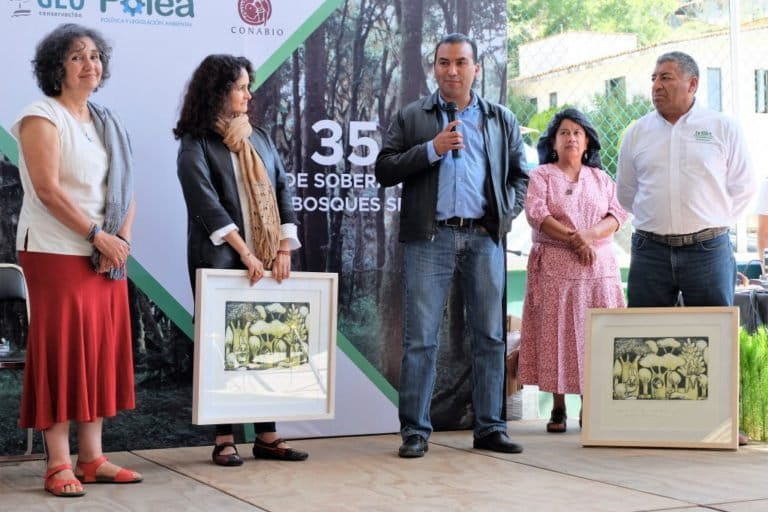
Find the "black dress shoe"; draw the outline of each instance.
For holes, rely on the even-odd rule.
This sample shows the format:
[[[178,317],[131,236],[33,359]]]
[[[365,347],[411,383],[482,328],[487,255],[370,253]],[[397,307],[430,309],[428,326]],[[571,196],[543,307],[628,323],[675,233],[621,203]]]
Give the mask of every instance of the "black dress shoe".
[[[279,444],[286,442],[282,439],[277,439],[271,443],[267,443],[256,437],[252,451],[254,458],[260,458],[289,461],[302,461],[308,459],[308,453],[303,451],[290,448],[280,448]]]
[[[239,455],[235,444],[231,442],[225,442],[214,446],[212,454],[212,460],[216,465],[233,467],[231,466],[239,466],[243,464],[243,461]],[[231,454],[220,454],[226,447],[230,447],[234,448],[235,452]]]
[[[423,457],[428,450],[428,441],[419,435],[414,434],[408,436],[399,448],[398,455],[403,458],[414,458]]]
[[[475,438],[472,446],[476,449],[481,449],[505,453],[521,453],[523,450],[523,446],[512,441],[505,432],[497,431],[482,438]]]

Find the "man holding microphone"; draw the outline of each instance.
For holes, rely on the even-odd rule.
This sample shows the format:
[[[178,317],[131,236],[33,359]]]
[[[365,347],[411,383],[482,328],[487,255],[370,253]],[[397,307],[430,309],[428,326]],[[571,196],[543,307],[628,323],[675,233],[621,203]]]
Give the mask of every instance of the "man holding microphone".
[[[472,90],[472,85],[480,70],[475,42],[464,34],[446,35],[435,47],[434,70],[438,91],[409,104],[399,111],[388,130],[384,144],[376,163],[376,178],[382,186],[403,185],[400,219],[400,241],[404,243],[405,300],[403,350],[399,390],[399,415],[403,442],[399,450],[400,457],[422,457],[428,449],[428,439],[432,431],[429,411],[435,381],[439,331],[450,289],[456,273],[466,299],[466,313],[471,332],[475,448],[510,453],[520,453],[523,447],[509,439],[502,415],[505,349],[502,309],[505,280],[505,257],[502,242],[514,218],[522,211],[528,179],[522,138],[515,116],[505,107],[487,102]]]

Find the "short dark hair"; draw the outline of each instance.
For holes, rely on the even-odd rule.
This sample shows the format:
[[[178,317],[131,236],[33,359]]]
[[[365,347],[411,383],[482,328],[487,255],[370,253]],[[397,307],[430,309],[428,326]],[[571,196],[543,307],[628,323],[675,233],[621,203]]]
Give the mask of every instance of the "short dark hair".
[[[586,152],[583,162],[588,166],[602,169],[602,165],[599,154],[601,146],[597,132],[595,128],[585,114],[574,108],[565,108],[553,116],[545,131],[539,139],[537,146],[539,160],[539,164],[543,164],[556,162],[558,158],[554,150],[555,141],[558,130],[563,120],[567,119],[580,125],[584,130],[589,140],[587,145]]]
[[[206,57],[199,65],[193,73],[188,85],[183,101],[179,119],[173,132],[177,140],[186,134],[201,136],[213,130],[217,118],[226,104],[227,98],[232,88],[240,76],[241,70],[245,70],[249,78],[249,86],[253,78],[253,70],[251,62],[247,58],[221,54],[214,54]]]
[[[473,62],[477,64],[477,46],[474,40],[462,33],[453,33],[446,35],[438,41],[435,47],[433,58],[433,63],[436,62],[438,49],[445,44],[459,44],[466,43],[471,46],[472,52]]]
[[[659,56],[656,62],[657,65],[667,62],[676,62],[680,67],[680,68],[685,74],[699,78],[699,69],[695,60],[689,55],[680,51],[672,51]]]
[[[32,61],[34,73],[39,87],[46,96],[55,97],[61,95],[61,84],[65,75],[65,60],[75,40],[87,37],[93,41],[99,51],[102,67],[101,85],[110,77],[110,69],[109,64],[112,49],[98,31],[76,24],[69,23],[60,25],[42,39],[37,45],[34,59]]]

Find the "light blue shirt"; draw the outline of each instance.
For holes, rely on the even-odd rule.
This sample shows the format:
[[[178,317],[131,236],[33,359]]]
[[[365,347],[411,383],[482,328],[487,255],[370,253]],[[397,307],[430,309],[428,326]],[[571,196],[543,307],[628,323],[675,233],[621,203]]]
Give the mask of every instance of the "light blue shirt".
[[[485,188],[486,166],[483,133],[483,119],[476,95],[473,91],[470,104],[463,110],[456,113],[456,118],[462,122],[456,127],[463,135],[464,149],[459,150],[459,157],[454,159],[452,150],[447,152],[441,157],[437,155],[433,142],[427,145],[428,157],[431,164],[440,160],[436,220],[444,220],[452,217],[479,218],[484,216],[486,208]],[[447,113],[442,107],[443,126],[448,123]],[[443,98],[439,97],[440,107],[446,106]]]

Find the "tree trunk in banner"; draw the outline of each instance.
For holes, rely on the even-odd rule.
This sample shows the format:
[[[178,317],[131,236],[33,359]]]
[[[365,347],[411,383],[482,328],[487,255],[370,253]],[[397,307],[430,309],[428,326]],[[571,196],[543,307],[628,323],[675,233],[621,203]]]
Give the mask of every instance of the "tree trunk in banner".
[[[398,383],[400,361],[402,354],[401,342],[403,318],[401,260],[402,244],[398,242],[399,222],[399,211],[385,208],[377,218],[377,262],[378,274],[377,293],[378,315],[380,322],[380,334],[378,340],[384,352],[384,358],[380,371],[391,384],[396,387]],[[395,95],[388,103],[387,96],[397,64],[396,59],[389,59],[390,51],[385,48],[380,65],[380,85],[377,102],[377,109],[381,133],[385,133],[393,117],[397,102]],[[382,205],[389,199],[397,200],[399,196],[399,189],[389,189],[381,187],[377,192]]]
[[[327,154],[328,150],[320,146],[321,138],[312,128],[316,122],[327,118],[325,107],[325,94],[327,87],[327,79],[325,28],[322,24],[307,40],[304,46],[305,64],[305,117],[306,123],[303,128],[306,151],[304,158],[303,170],[309,174],[308,183],[313,183],[314,175],[327,173],[327,168],[312,160],[313,153]],[[305,248],[302,252],[304,258],[302,269],[309,271],[336,271],[327,266],[328,258],[329,234],[327,215],[319,211],[311,212],[299,211],[302,233],[302,241]],[[326,196],[326,189],[309,186],[301,189],[307,206],[306,198],[312,198],[317,201]],[[327,132],[321,135],[327,137]]]
[[[277,115],[280,99],[280,88],[282,80],[278,73],[276,72],[263,82],[254,93],[249,103],[249,118],[252,124],[256,126],[263,127],[271,131],[270,135],[274,138],[276,132],[274,128],[276,125],[280,124]]]
[[[402,11],[401,26],[402,40],[401,49],[402,59],[400,99],[400,106],[404,106],[409,103],[428,93],[423,67],[421,50],[423,23],[423,0],[404,0],[401,5]]]
[[[456,31],[454,21],[454,17],[452,13],[452,5],[455,0],[436,0],[439,6],[443,12],[443,17],[445,24],[445,33],[448,34],[452,33]]]
[[[379,79],[381,84],[376,102],[376,106],[379,123],[379,129],[383,134],[389,125],[391,114],[387,111],[386,95],[392,76],[392,70],[388,69],[389,50],[385,48],[382,55],[379,69],[380,73]],[[376,218],[376,222],[377,238],[376,242],[377,246],[376,267],[384,270],[386,262],[386,248],[387,248],[385,220],[387,216],[387,210],[385,209]],[[386,204],[387,196],[385,187],[380,187],[377,192],[378,199],[382,205]],[[384,274],[378,271],[379,281],[377,284],[377,290],[381,289],[381,281]]]
[[[471,428],[473,424],[473,415],[471,411],[472,394],[471,369],[472,352],[470,340],[471,334],[465,320],[465,299],[464,290],[455,281],[448,298],[447,312],[444,316],[440,332],[441,344],[437,360],[438,371],[431,411],[433,426],[437,429]]]
[[[349,7],[349,0],[345,0],[342,12],[334,50],[335,57],[333,60],[334,64],[334,68],[330,84],[338,84],[342,71],[342,65],[343,59],[339,57],[342,55],[342,46],[344,43]],[[337,118],[337,108],[336,108],[338,89],[337,87],[330,87],[328,93],[328,112],[331,118]]]
[[[301,99],[300,87],[301,83],[301,71],[300,52],[298,48],[292,55],[292,99],[291,106],[293,121],[293,140],[291,146],[291,169],[294,173],[298,173],[302,172],[302,151],[303,143],[302,138],[303,132],[302,128]]]
[[[471,14],[472,0],[456,0],[456,23],[457,31],[466,35],[469,35],[470,29]]]

